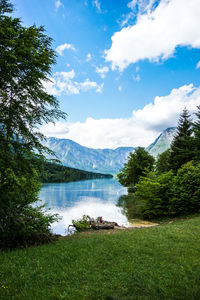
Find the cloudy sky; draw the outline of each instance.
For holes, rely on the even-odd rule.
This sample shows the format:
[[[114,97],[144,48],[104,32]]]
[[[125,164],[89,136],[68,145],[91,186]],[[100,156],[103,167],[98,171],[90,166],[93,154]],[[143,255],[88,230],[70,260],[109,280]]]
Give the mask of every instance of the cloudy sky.
[[[15,16],[21,17],[25,26],[36,25],[44,25],[47,34],[53,38],[52,48],[57,52],[57,63],[52,67],[51,82],[45,83],[45,87],[48,92],[56,96],[60,102],[60,108],[68,114],[68,121],[45,125],[40,129],[45,135],[61,138],[69,138],[85,146],[96,148],[115,148],[119,146],[147,146],[167,127],[176,126],[179,115],[183,108],[187,107],[192,114],[200,103],[200,0],[94,0],[13,0],[15,7]]]

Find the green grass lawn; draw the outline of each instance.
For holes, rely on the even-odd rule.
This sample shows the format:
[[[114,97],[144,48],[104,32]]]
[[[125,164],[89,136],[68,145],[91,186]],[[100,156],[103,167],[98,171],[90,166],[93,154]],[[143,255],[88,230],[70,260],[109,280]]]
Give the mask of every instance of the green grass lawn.
[[[113,233],[100,232],[92,234],[80,234],[60,240],[52,244],[0,253],[0,299],[31,299],[102,299],[160,299],[200,299],[200,215],[187,220],[181,221],[150,228],[120,231]]]

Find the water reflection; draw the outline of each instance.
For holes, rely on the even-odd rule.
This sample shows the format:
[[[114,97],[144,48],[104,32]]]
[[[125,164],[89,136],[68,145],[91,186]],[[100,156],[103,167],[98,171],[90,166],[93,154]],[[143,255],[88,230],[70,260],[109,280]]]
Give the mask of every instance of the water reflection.
[[[140,213],[141,203],[137,201],[136,196],[135,198],[134,194],[127,194],[129,195],[124,195],[120,196],[117,202],[117,206],[120,207],[121,207],[123,214],[125,214],[129,220],[137,218],[142,218],[141,211]]]
[[[122,208],[116,206],[117,201],[121,195],[127,194],[127,189],[123,187],[114,179],[97,179],[95,180],[91,180],[67,183],[45,184],[43,186],[40,193],[40,198],[47,206],[47,208],[51,208],[51,212],[60,214],[63,218],[59,223],[53,224],[52,229],[54,233],[58,233],[63,235],[67,233],[66,231],[68,227],[72,222],[72,219],[79,219],[85,214],[95,218],[102,216],[105,220],[117,222],[120,225],[128,226],[128,221],[126,216],[122,214]]]

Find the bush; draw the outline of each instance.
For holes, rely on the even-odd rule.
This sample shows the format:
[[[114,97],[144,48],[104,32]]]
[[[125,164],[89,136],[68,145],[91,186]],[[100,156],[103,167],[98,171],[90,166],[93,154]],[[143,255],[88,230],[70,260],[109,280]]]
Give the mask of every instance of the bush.
[[[2,248],[12,248],[25,246],[30,245],[37,245],[49,242],[55,239],[50,230],[50,226],[52,222],[57,221],[58,219],[57,215],[52,215],[46,214],[42,211],[42,207],[38,207],[34,208],[30,206],[26,206],[20,213],[14,214],[10,217],[9,222],[7,222],[2,234],[0,236],[0,243]]]
[[[42,211],[42,207],[37,207],[33,208],[30,204],[38,200],[38,195],[40,187],[37,173],[34,169],[21,175],[15,171],[10,168],[0,170],[0,193],[1,197],[0,206],[0,244],[2,248],[9,248],[28,245],[29,244],[38,244],[49,241],[52,237],[50,230],[51,223],[57,220],[57,215],[47,215]]]
[[[160,216],[164,216],[169,215],[171,209],[171,205],[170,200],[172,197],[172,189],[173,175],[172,171],[167,172],[160,175],[157,175],[153,172],[148,175],[148,177],[142,177],[139,182],[136,186],[135,196],[138,202],[141,203],[140,210],[144,218],[151,219]]]
[[[72,220],[72,223],[75,228],[79,231],[84,231],[82,230],[90,229],[90,224],[89,220],[90,220],[89,216],[85,215],[83,215],[82,219],[74,220]]]
[[[173,184],[173,197],[171,203],[174,213],[179,214],[183,214],[192,213],[196,212],[200,210],[200,163],[196,166],[192,165],[192,162],[186,163],[183,167],[178,170],[177,176],[174,177]]]

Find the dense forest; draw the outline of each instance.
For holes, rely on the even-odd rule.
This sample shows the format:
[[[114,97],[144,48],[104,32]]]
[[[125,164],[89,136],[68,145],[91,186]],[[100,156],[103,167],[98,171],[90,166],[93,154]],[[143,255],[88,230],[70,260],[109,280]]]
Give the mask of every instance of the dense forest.
[[[84,180],[90,179],[107,178],[112,178],[113,176],[108,174],[104,174],[91,172],[86,171],[68,167],[55,163],[45,162],[43,168],[42,172],[40,174],[40,178],[41,182],[45,183],[58,182],[66,182]]]

